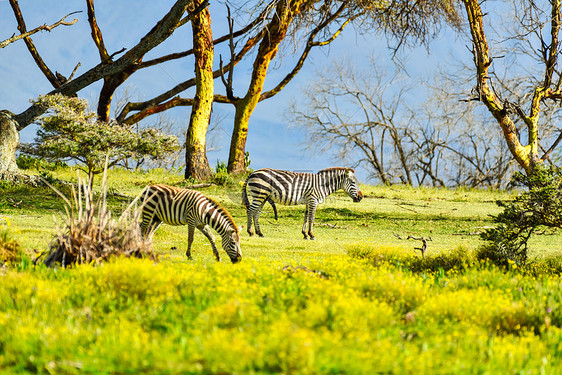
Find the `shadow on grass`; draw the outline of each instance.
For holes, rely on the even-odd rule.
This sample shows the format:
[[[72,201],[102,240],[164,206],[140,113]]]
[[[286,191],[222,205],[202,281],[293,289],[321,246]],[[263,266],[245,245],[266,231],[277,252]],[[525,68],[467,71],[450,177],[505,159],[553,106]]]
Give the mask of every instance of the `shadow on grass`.
[[[64,211],[64,201],[57,193],[47,186],[33,186],[22,184],[15,184],[2,183],[0,186],[0,212],[16,212],[22,210],[31,210],[40,214],[55,210],[60,211]],[[113,196],[109,193],[108,198],[108,205],[113,211],[120,213],[123,206],[128,200],[127,198]],[[67,197],[71,197],[71,187],[67,185],[57,184],[54,186]]]

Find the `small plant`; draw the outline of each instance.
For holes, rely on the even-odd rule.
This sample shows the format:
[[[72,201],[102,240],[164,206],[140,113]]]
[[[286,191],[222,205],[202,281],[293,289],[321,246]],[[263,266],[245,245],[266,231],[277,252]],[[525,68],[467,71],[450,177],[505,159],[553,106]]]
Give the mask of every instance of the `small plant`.
[[[538,227],[543,226],[554,228],[562,228],[562,169],[554,167],[546,167],[540,166],[534,173],[528,176],[518,173],[514,176],[512,184],[526,187],[528,190],[508,203],[497,201],[498,206],[505,208],[503,212],[493,218],[497,224],[495,228],[486,230],[480,237],[489,243],[479,250],[479,258],[486,258],[499,265],[506,266],[511,264],[524,265],[528,259],[528,242],[532,234]]]
[[[227,186],[233,183],[230,176],[227,170],[227,164],[219,160],[217,160],[217,164],[215,168],[215,173],[213,176],[213,182],[221,186]]]
[[[7,225],[0,225],[0,265],[5,264],[11,264],[19,261],[22,259],[23,251],[19,243],[13,239]]]
[[[115,256],[119,256],[156,259],[149,241],[142,237],[139,225],[140,208],[132,209],[137,202],[138,198],[131,203],[118,220],[113,219],[111,213],[107,208],[106,196],[107,192],[107,163],[106,166],[100,195],[96,202],[91,186],[91,181],[86,182],[79,178],[77,190],[72,185],[72,194],[70,200],[50,184],[48,185],[63,198],[66,204],[66,225],[63,229],[57,225],[57,234],[50,244],[50,248],[44,261],[45,265],[49,267],[60,264],[64,267],[80,264],[98,263],[106,261]]]
[[[249,152],[246,151],[244,157],[244,170],[248,172],[249,167],[251,163],[250,156]],[[250,170],[249,172],[251,172]]]

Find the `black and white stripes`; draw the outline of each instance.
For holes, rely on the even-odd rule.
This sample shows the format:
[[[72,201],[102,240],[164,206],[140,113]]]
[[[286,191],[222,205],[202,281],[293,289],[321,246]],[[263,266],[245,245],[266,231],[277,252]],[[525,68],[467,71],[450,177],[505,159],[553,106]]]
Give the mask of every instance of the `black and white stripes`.
[[[199,229],[210,241],[216,260],[221,261],[210,227],[218,232],[222,239],[222,246],[234,264],[242,259],[238,229],[233,219],[224,207],[197,191],[159,184],[146,187],[143,193],[144,200],[141,217],[141,229],[144,236],[151,236],[162,222],[171,225],[188,225],[188,248],[185,256],[191,259],[191,247],[193,240],[195,228]]]
[[[353,169],[349,168],[329,168],[320,171],[316,174],[291,172],[266,168],[253,172],[247,179],[243,187],[242,195],[243,203],[247,207],[248,233],[253,236],[252,225],[252,220],[255,225],[257,235],[263,236],[259,224],[259,215],[266,201],[270,203],[276,212],[275,202],[287,205],[307,204],[302,232],[305,239],[314,237],[312,229],[317,205],[323,202],[326,196],[343,188],[355,202],[359,202],[363,196],[359,188]],[[250,204],[247,189],[253,200]]]

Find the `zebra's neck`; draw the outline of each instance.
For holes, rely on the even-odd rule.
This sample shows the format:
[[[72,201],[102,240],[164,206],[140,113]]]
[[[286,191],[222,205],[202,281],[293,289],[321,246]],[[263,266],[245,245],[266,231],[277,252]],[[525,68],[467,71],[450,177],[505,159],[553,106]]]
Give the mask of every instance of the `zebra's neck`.
[[[325,196],[329,195],[338,190],[342,189],[344,173],[338,170],[338,171],[332,170],[334,171],[327,171],[320,174],[321,185],[325,193]]]
[[[222,236],[228,231],[238,231],[237,227],[232,217],[226,212],[224,208],[214,201],[210,201],[212,207],[207,213],[207,224],[216,231]]]

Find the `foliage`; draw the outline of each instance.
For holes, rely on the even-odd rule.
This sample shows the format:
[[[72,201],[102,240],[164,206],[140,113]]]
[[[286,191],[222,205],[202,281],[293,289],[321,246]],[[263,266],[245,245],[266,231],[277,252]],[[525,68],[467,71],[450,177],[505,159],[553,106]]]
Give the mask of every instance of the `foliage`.
[[[110,167],[129,158],[141,159],[147,157],[158,160],[166,157],[179,149],[177,138],[163,134],[159,130],[148,128],[136,132],[131,126],[119,124],[113,121],[108,122],[98,121],[96,114],[87,111],[87,101],[74,97],[68,97],[57,95],[38,97],[36,104],[49,107],[53,113],[40,119],[41,128],[37,132],[35,143],[21,145],[22,152],[45,158],[51,161],[70,160],[75,160],[83,164],[88,174],[100,174],[103,170],[106,155],[109,155]]]
[[[23,154],[18,156],[16,160],[19,169],[34,169],[38,171],[53,171],[59,168],[67,167],[66,163],[60,161],[50,162],[42,158],[32,156]]]
[[[467,249],[461,246],[449,252],[433,255],[417,256],[413,256],[413,252],[402,247],[380,246],[376,246],[366,243],[355,243],[347,247],[347,252],[352,258],[363,259],[375,266],[391,265],[395,267],[403,268],[416,273],[429,272],[429,273],[454,270],[461,271],[465,270],[473,266],[475,262],[473,254]]]
[[[215,172],[212,178],[213,182],[220,186],[227,186],[232,185],[232,179],[227,169],[227,165],[226,163],[219,160],[217,160],[217,163],[215,168]]]
[[[139,207],[131,214],[130,210],[136,200],[128,207],[118,220],[112,219],[111,212],[107,208],[106,174],[104,174],[104,182],[102,186],[102,191],[97,201],[95,200],[92,188],[92,182],[82,182],[79,178],[77,190],[73,186],[70,200],[53,187],[66,202],[66,225],[65,229],[57,227],[57,235],[50,244],[50,248],[43,263],[49,267],[59,263],[64,267],[79,264],[99,263],[106,261],[112,257],[121,256],[142,258],[146,257],[156,261],[150,242],[143,238],[138,224],[140,212]]]
[[[203,253],[194,261],[185,261],[184,252],[188,235],[186,227],[165,226],[155,234],[154,245],[161,261],[116,257],[98,267],[80,265],[62,270],[24,264],[3,269],[0,278],[0,373],[156,373],[355,374],[388,373],[557,373],[561,372],[559,343],[562,339],[562,295],[559,276],[562,260],[551,257],[506,270],[484,262],[477,262],[471,249],[481,241],[472,233],[491,223],[487,213],[498,211],[492,200],[509,198],[511,193],[466,189],[447,190],[401,186],[365,186],[360,187],[366,196],[360,205],[354,205],[343,195],[336,195],[317,211],[318,240],[304,242],[299,234],[303,214],[302,207],[284,207],[279,222],[263,222],[271,227],[270,235],[257,241],[244,235],[241,239],[245,260],[237,265],[215,262],[205,236],[195,236],[194,249]],[[52,214],[61,210],[61,199],[54,199],[55,193],[47,188],[0,185],[0,203],[8,196],[21,203],[16,207],[7,204],[1,215],[20,229],[13,237],[29,249],[45,246],[45,239],[53,234]],[[179,185],[184,177],[159,171],[132,172],[117,168],[108,171],[107,187],[135,197],[148,183],[167,181]],[[212,185],[204,192],[226,206],[238,223],[246,218],[236,189]],[[424,258],[412,249],[420,244],[395,238],[394,233],[433,236]],[[116,209],[126,209],[128,202],[107,193],[107,204]],[[549,249],[562,237],[541,236],[538,243]],[[71,179],[73,168],[53,170],[56,179]],[[60,186],[67,196],[71,193],[69,186]]]
[[[525,263],[528,258],[528,241],[535,230],[541,226],[556,228],[562,228],[562,168],[538,166],[532,174],[528,175],[517,173],[514,178],[513,183],[529,189],[510,202],[497,201],[497,204],[505,210],[492,219],[497,224],[495,228],[487,230],[480,236],[489,243],[481,250],[480,256],[489,258],[497,264],[507,265],[511,262],[520,265]]]
[[[13,264],[21,261],[23,256],[24,256],[24,252],[21,246],[17,241],[13,239],[9,229],[9,222],[6,218],[0,217],[0,266],[7,264]]]
[[[8,271],[0,289],[0,367],[18,373],[251,373],[333,374],[400,373],[556,373],[560,371],[558,342],[562,337],[562,295],[557,277],[532,278],[492,268],[424,277],[389,265],[377,267],[338,256],[306,261],[300,266],[287,267],[287,262],[264,262],[249,260],[235,266],[213,262],[161,263],[132,259],[117,259],[100,267],[79,266],[61,273],[38,267],[24,272]]]

